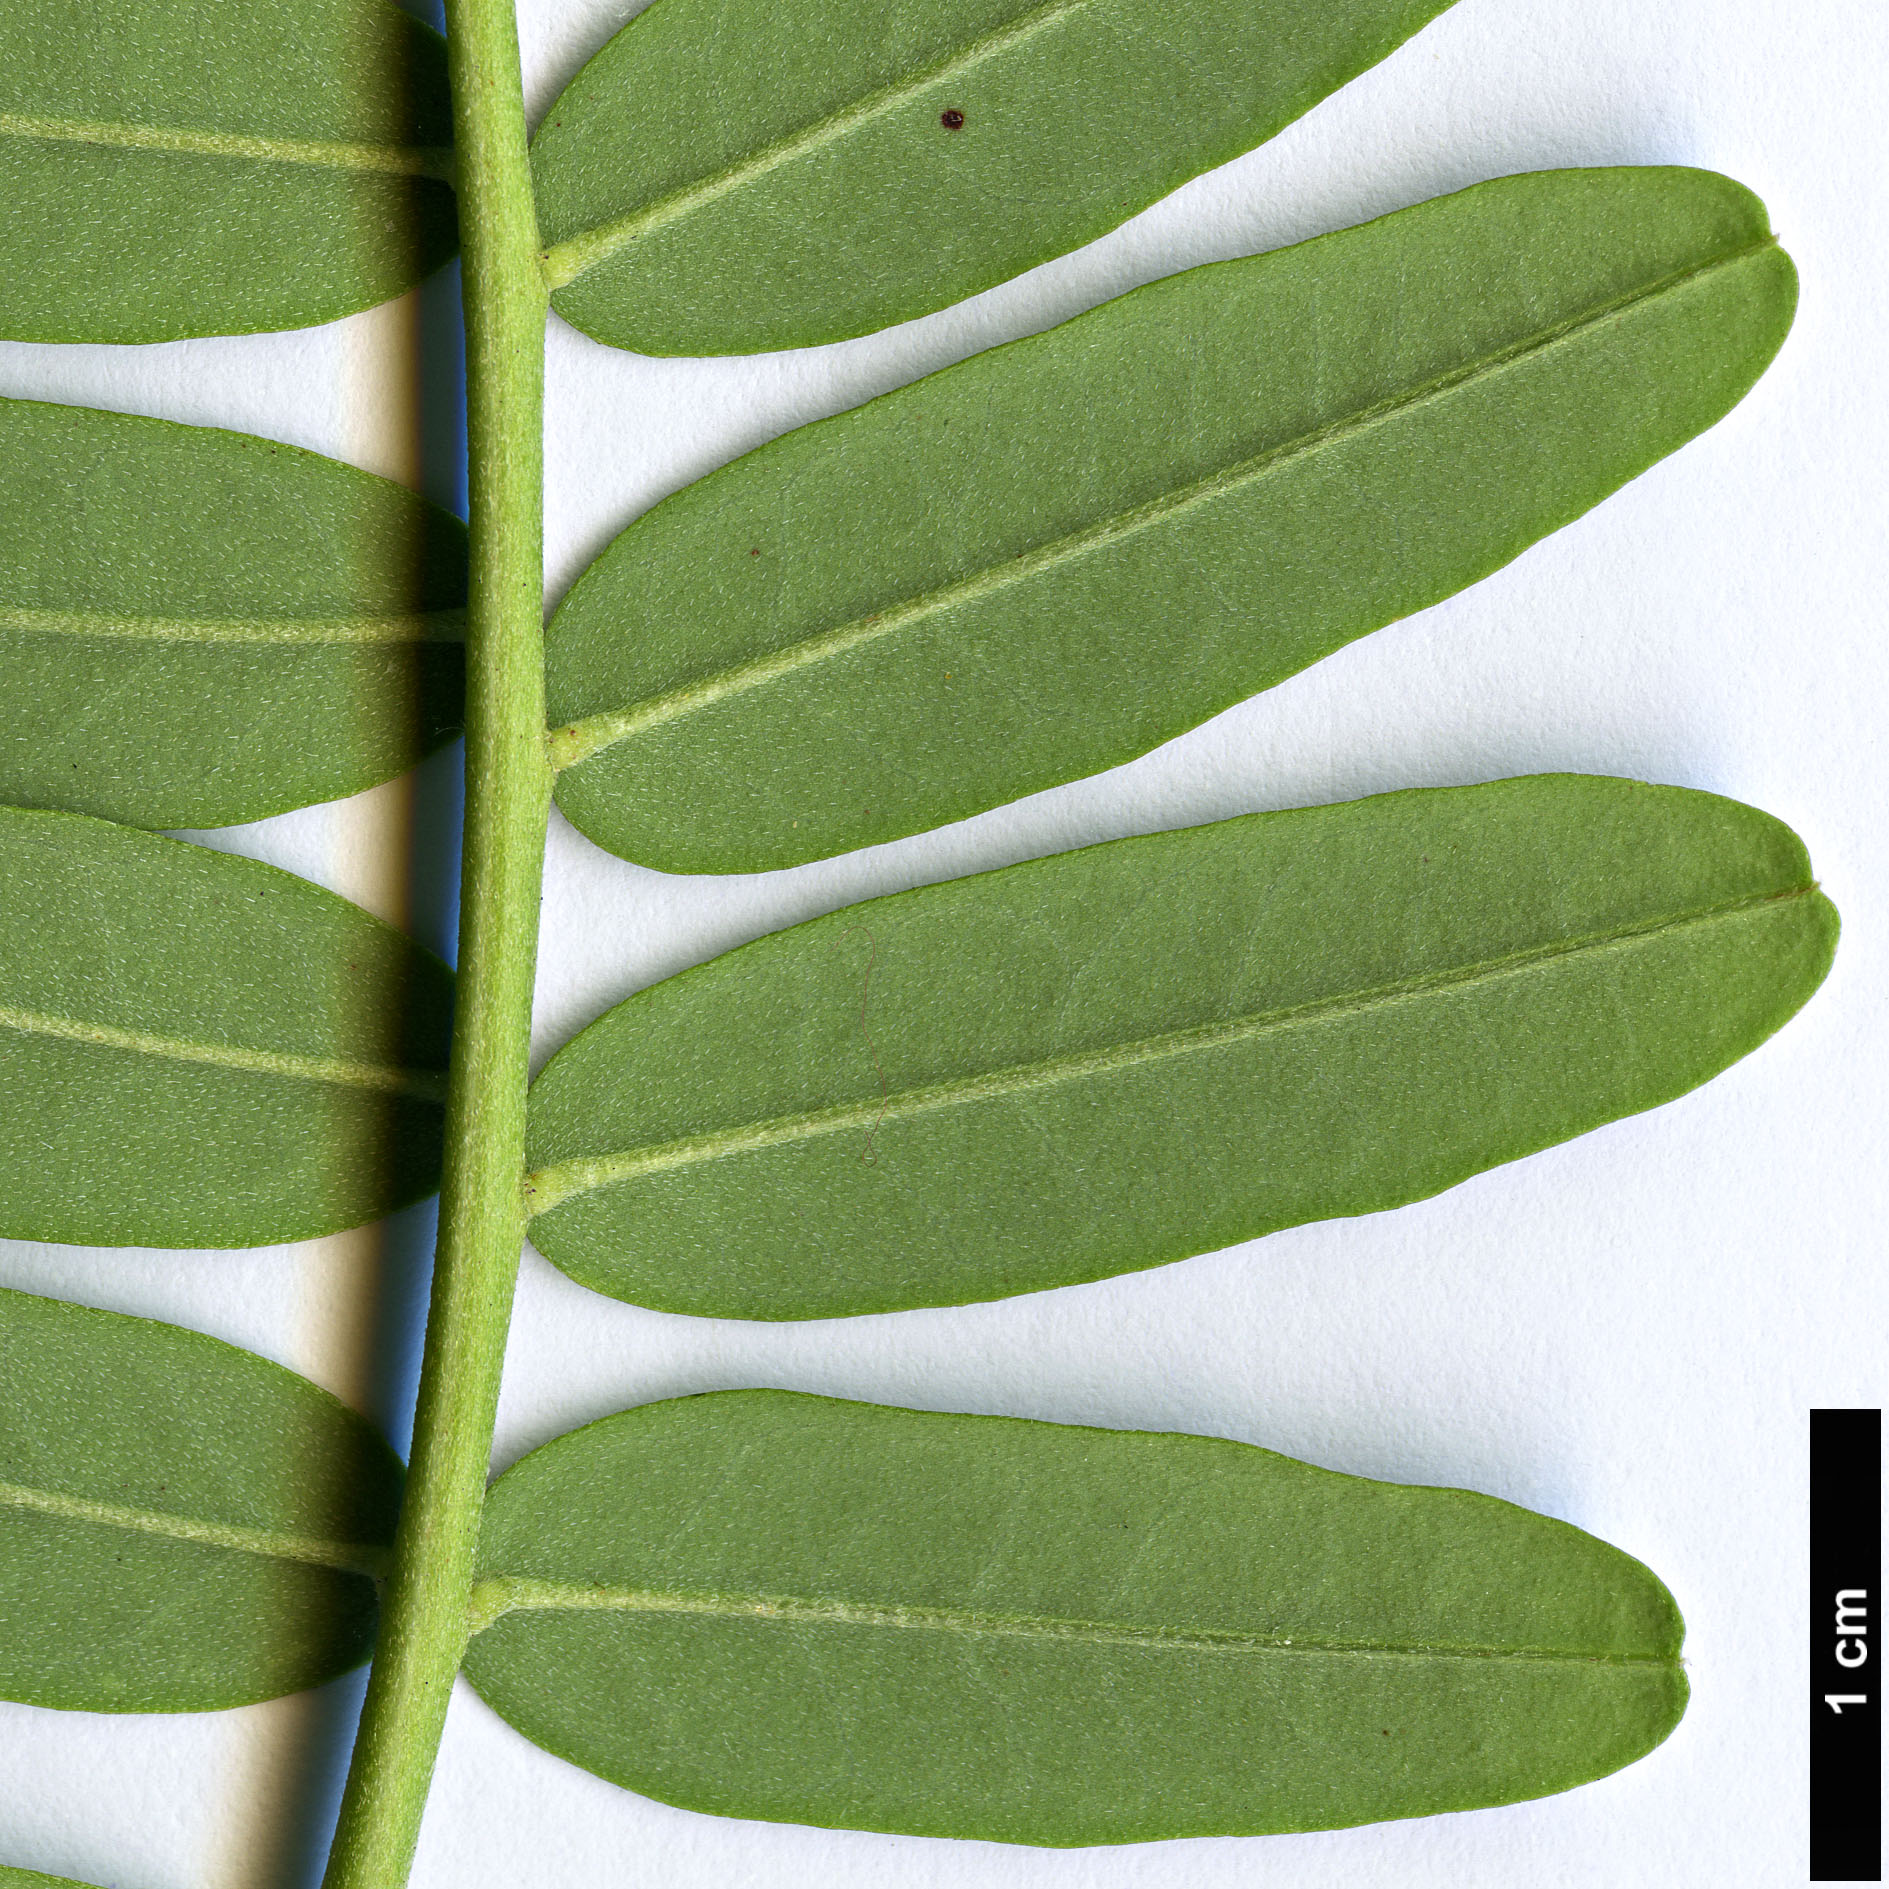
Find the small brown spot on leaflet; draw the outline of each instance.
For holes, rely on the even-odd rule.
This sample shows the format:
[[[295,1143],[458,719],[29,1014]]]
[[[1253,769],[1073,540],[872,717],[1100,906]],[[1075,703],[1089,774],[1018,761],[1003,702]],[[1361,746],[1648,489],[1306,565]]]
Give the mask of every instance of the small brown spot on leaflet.
[[[955,108],[946,108],[940,115],[940,123],[946,130],[955,131],[962,128],[965,122],[965,116],[962,110]]]

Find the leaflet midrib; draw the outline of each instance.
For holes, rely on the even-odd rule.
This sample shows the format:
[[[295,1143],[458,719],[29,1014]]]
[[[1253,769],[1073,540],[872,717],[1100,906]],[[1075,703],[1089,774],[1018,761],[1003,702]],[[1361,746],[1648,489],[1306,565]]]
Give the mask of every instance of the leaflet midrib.
[[[1174,1628],[1056,1616],[1036,1616],[951,1607],[922,1607],[795,1596],[615,1587],[498,1576],[476,1583],[471,1601],[471,1627],[475,1637],[510,1613],[539,1611],[632,1613],[802,1625],[941,1632],[983,1637],[1007,1637],[1159,1651],[1261,1655],[1358,1655],[1398,1659],[1501,1660],[1621,1665],[1677,1665],[1677,1655],[1545,1647],[1288,1635],[1236,1630]]]
[[[580,1194],[653,1174],[855,1129],[864,1130],[946,1108],[995,1101],[1195,1053],[1211,1052],[1273,1032],[1320,1025],[1426,997],[1518,976],[1567,957],[1621,949],[1720,922],[1810,894],[1815,886],[1755,894],[1572,939],[1556,940],[1497,957],[1372,987],[1136,1039],[1064,1057],[1011,1065],[994,1071],[701,1134],[553,1164],[526,1176],[526,1211],[534,1218]]]
[[[158,643],[256,645],[307,649],[324,646],[396,646],[464,642],[468,614],[461,608],[390,614],[313,617],[276,616],[172,618],[129,612],[33,608],[0,603],[0,631],[89,639]]]
[[[412,176],[450,183],[454,173],[453,151],[448,147],[385,145],[346,140],[320,140],[207,130],[176,126],[0,111],[0,137],[32,142],[74,143],[122,149],[360,172]]]
[[[208,1043],[9,1006],[0,1006],[0,1030],[151,1056],[156,1059],[220,1067],[245,1073],[408,1096],[432,1102],[444,1102],[447,1072],[399,1068],[346,1058],[310,1057],[231,1044]]]
[[[60,1519],[116,1528],[130,1532],[218,1548],[260,1557],[330,1568],[378,1579],[386,1572],[391,1550],[373,1544],[339,1543],[319,1538],[98,1501],[14,1483],[0,1482],[0,1507],[22,1509]]]

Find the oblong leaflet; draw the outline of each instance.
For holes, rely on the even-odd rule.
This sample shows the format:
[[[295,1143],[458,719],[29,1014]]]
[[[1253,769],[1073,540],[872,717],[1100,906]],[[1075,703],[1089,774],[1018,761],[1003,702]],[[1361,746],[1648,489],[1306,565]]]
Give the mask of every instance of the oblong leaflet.
[[[333,895],[263,864],[76,815],[0,808],[0,1232],[91,1245],[240,1246],[302,1238],[358,1224],[425,1195],[436,1184],[451,1002],[451,973],[407,937]]]
[[[1567,1525],[1465,1491],[1405,1488],[1337,1475],[1235,1442],[898,1410],[780,1392],[733,1391],[654,1404],[602,1420],[533,1452],[501,1479],[488,1499],[467,1674],[492,1706],[557,1755],[663,1800],[729,1815],[1052,1845],[1317,1828],[1503,1802],[1567,1787],[1632,1760],[1666,1735],[1685,1704],[1678,1609],[1646,1568]]]
[[[462,716],[466,533],[460,521],[404,488],[328,459],[249,435],[35,402],[0,401],[0,646],[13,708],[0,750],[0,803],[61,808],[151,827],[207,827],[247,821],[356,792],[401,773],[457,732]]]
[[[860,905],[764,939],[632,997],[560,1051],[533,1087],[527,1152],[533,1240],[551,1260],[593,1288],[668,1310],[760,1318],[829,1316],[1002,1296],[1160,1263],[1311,1219],[1383,1210],[1685,1091],[1755,1046],[1802,1003],[1826,970],[1836,926],[1794,835],[1764,814],[1712,796],[1593,777],[1543,776],[1474,788],[1419,791],[1117,842]]]
[[[310,0],[207,10],[186,0],[141,0],[103,25],[86,0],[14,0],[0,19],[0,195],[9,209],[0,233],[0,335],[37,342],[143,342],[309,326],[366,308],[407,290],[451,255],[456,239],[444,46],[438,35],[384,0]]]
[[[1094,239],[1189,178],[1264,141],[1443,12],[1446,0],[1173,0],[1155,13],[1128,0],[947,0],[891,11],[867,1],[658,0],[597,53],[557,100],[533,142],[533,172],[554,307],[596,339],[650,353],[728,353],[813,345],[867,332],[941,307]]]
[[[371,1426],[324,1391],[270,1362],[192,1331],[13,1292],[0,1292],[0,1373],[9,1389],[0,1406],[0,1697],[87,1711],[216,1710],[317,1684],[363,1659],[374,1631],[376,1578],[384,1571],[400,1500],[402,1468]]]
[[[1748,191],[1704,172],[1650,169],[1546,173],[1501,180],[1281,252],[1188,272],[765,446],[653,508],[594,563],[556,614],[547,642],[548,709],[559,806],[594,841],[642,863],[683,872],[769,869],[904,835],[1130,759],[1360,636],[1485,576],[1721,416],[1754,381],[1789,326],[1796,279]]]

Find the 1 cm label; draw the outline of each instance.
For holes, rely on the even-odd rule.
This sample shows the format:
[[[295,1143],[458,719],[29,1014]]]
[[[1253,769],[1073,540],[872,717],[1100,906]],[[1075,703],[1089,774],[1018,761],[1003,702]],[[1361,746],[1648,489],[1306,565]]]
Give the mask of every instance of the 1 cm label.
[[[1834,1620],[1836,1637],[1833,1656],[1840,1667],[1850,1671],[1865,1666],[1869,1657],[1867,1589],[1839,1589],[1835,1595]],[[1866,1706],[1869,1695],[1862,1693],[1825,1693],[1824,1701],[1839,1717],[1846,1706]]]

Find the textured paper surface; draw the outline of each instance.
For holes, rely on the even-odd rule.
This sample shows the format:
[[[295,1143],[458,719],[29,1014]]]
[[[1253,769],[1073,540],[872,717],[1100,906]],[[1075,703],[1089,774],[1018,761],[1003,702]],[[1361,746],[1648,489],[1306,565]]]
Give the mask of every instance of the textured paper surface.
[[[534,1889],[896,1884],[921,1889],[1290,1889],[1777,1884],[1804,1876],[1804,1410],[1883,1401],[1885,980],[1889,815],[1882,754],[1886,561],[1880,503],[1887,228],[1880,178],[1889,93],[1878,35],[1840,0],[1677,0],[1662,8],[1469,0],[1258,154],[1196,182],[1099,244],[957,309],[859,343],[745,361],[654,361],[608,351],[552,322],[548,406],[548,598],[652,500],[761,440],[1180,267],[1304,237],[1500,173],[1559,164],[1684,162],[1726,170],[1762,194],[1804,277],[1798,326],[1758,390],[1722,425],[1475,590],[1380,633],[1136,764],[931,835],[762,879],[669,879],[611,859],[553,820],[537,1028],[541,1055],[638,986],[760,933],[862,897],[1116,835],[1395,788],[1562,768],[1630,774],[1737,795],[1797,827],[1847,925],[1831,982],[1773,1043],[1694,1096],[1389,1215],[1304,1229],[1153,1272],[995,1305],[785,1328],[661,1317],[592,1297],[527,1255],[501,1413],[498,1462],[610,1409],[696,1389],[767,1384],[930,1407],[1233,1435],[1354,1473],[1480,1488],[1579,1523],[1650,1563],[1686,1609],[1693,1706],[1669,1744],[1616,1778],[1529,1806],[1314,1836],[1054,1853],[708,1820],[623,1794],[525,1744],[462,1688],[454,1706],[414,1881]],[[298,1700],[211,1717],[113,1719],[0,1706],[0,1860],[131,1889],[243,1889],[315,1881],[359,1680]],[[0,346],[0,391],[253,430],[452,494],[455,469],[436,342],[450,284],[401,304],[309,333],[137,348]],[[191,1324],[297,1367],[400,1428],[428,1231],[420,1210],[382,1230],[252,1253],[174,1254],[0,1244],[0,1283]],[[450,767],[433,763],[419,782],[215,836],[442,936],[451,926],[437,858],[450,817]],[[520,23],[534,114],[619,24],[615,0],[527,0]]]

